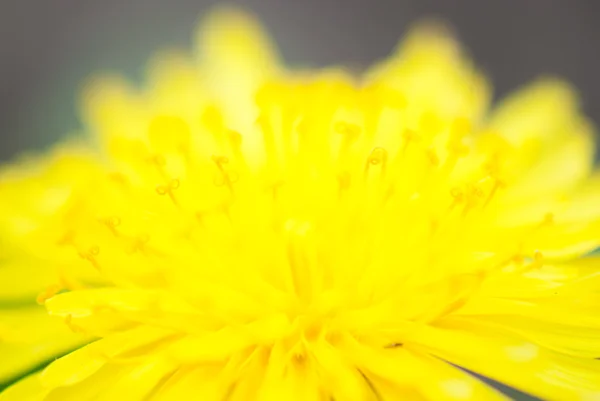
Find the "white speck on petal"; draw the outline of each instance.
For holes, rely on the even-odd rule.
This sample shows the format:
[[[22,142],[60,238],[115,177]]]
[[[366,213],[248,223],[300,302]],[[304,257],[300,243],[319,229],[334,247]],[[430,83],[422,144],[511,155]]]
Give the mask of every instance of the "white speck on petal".
[[[452,398],[459,400],[463,400],[472,398],[473,393],[473,389],[470,383],[465,380],[461,379],[451,379],[440,382],[442,389],[445,393]]]
[[[525,343],[521,345],[509,346],[505,348],[506,353],[511,360],[515,362],[529,362],[535,359],[538,355],[539,351],[539,347],[534,344],[530,343]]]
[[[583,396],[582,401],[600,401],[600,392],[592,392],[594,393],[589,393]]]

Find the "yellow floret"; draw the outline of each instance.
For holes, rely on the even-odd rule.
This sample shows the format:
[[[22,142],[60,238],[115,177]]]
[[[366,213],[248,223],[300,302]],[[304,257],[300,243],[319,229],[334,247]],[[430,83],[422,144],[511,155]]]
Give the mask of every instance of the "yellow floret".
[[[78,348],[2,392],[0,401],[125,400],[129,401],[234,400],[504,400],[505,396],[453,364],[549,400],[600,400],[600,260],[590,255],[600,243],[600,182],[593,170],[593,128],[580,111],[576,95],[567,84],[552,78],[539,80],[490,109],[490,85],[463,55],[457,43],[440,27],[417,28],[390,58],[359,77],[338,68],[300,73],[283,69],[269,40],[255,21],[239,11],[225,10],[212,14],[199,32],[197,58],[178,52],[161,53],[151,65],[146,86],[137,89],[117,77],[97,78],[86,87],[81,110],[93,138],[88,145],[61,146],[51,156],[7,170],[0,180],[0,238],[5,242],[0,277],[0,301],[22,299],[45,304],[49,317],[31,305],[21,311],[2,304],[0,346],[15,354],[0,372],[0,380],[71,347]],[[39,334],[19,319],[39,319]],[[30,345],[14,349],[16,337]],[[57,326],[74,332],[64,338]]]

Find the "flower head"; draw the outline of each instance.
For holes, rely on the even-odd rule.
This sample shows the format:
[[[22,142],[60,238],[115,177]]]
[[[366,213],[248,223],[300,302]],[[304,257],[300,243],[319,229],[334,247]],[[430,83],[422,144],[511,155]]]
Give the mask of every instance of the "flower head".
[[[569,86],[553,78],[537,82],[489,110],[489,86],[448,35],[433,27],[416,29],[390,58],[358,78],[340,69],[303,72],[282,69],[270,42],[250,17],[229,9],[212,15],[199,33],[199,56],[195,59],[178,52],[161,53],[151,65],[146,87],[134,88],[115,76],[98,79],[89,84],[82,101],[84,117],[95,140],[60,145],[49,155],[5,169],[0,185],[4,263],[1,299],[36,298],[54,319],[42,319],[41,308],[1,312],[18,316],[40,315],[40,321],[56,330],[71,329],[71,335],[45,332],[27,345],[35,359],[35,345],[42,341],[49,356],[58,349],[78,348],[4,391],[0,400],[341,400],[481,400],[506,398],[454,364],[539,396],[560,400],[600,399],[599,260],[589,254],[600,244],[600,183],[593,171],[593,132]]]

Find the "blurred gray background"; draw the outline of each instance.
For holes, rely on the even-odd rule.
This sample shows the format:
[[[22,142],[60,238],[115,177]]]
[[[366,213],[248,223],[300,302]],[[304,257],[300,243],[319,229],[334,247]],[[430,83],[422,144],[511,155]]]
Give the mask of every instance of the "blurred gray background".
[[[228,3],[242,5],[259,15],[278,42],[285,60],[290,63],[316,66],[334,63],[346,63],[360,68],[388,54],[411,22],[423,16],[438,16],[450,22],[477,62],[492,78],[498,94],[502,94],[544,73],[560,74],[573,82],[581,89],[586,111],[598,123],[600,119],[600,1],[592,0],[243,0]],[[110,69],[124,72],[133,78],[139,76],[145,61],[155,48],[189,44],[193,27],[199,16],[218,1],[205,0],[0,0],[0,160],[5,160],[26,149],[43,147],[79,127],[74,105],[81,81],[93,71]]]
[[[600,118],[600,0],[397,0],[244,0],[228,4],[238,4],[257,13],[275,38],[287,63],[317,66],[343,63],[360,68],[387,55],[412,21],[427,16],[441,17],[452,24],[480,67],[492,77],[498,96],[542,74],[558,74],[572,81],[581,90],[585,111],[599,124]],[[193,27],[199,16],[218,1],[197,0],[1,0],[0,5],[0,160],[5,160],[24,150],[44,147],[79,127],[74,105],[81,81],[93,71],[109,69],[121,71],[133,78],[139,77],[146,60],[155,49],[166,46],[189,46]]]

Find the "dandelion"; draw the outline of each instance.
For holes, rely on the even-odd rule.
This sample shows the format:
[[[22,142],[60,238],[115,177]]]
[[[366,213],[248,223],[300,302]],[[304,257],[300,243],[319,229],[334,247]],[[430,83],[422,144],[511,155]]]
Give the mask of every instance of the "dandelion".
[[[68,350],[72,351],[5,389],[0,401],[163,400],[500,400],[508,398],[460,367],[540,397],[559,400],[600,400],[600,261],[590,254],[600,243],[600,181],[593,169],[593,131],[569,85],[555,79],[539,80],[490,109],[490,86],[464,56],[452,37],[437,28],[416,28],[390,58],[358,77],[336,68],[319,71],[292,71],[281,67],[273,47],[252,18],[231,9],[212,14],[199,31],[197,58],[175,51],[159,54],[150,67],[146,86],[135,89],[117,77],[98,78],[87,86],[82,102],[83,114],[93,138],[58,145],[51,153],[4,168],[0,184],[2,257],[0,293],[3,301],[0,350],[15,349],[4,364],[5,377]],[[46,308],[30,306],[24,301],[35,298]]]

